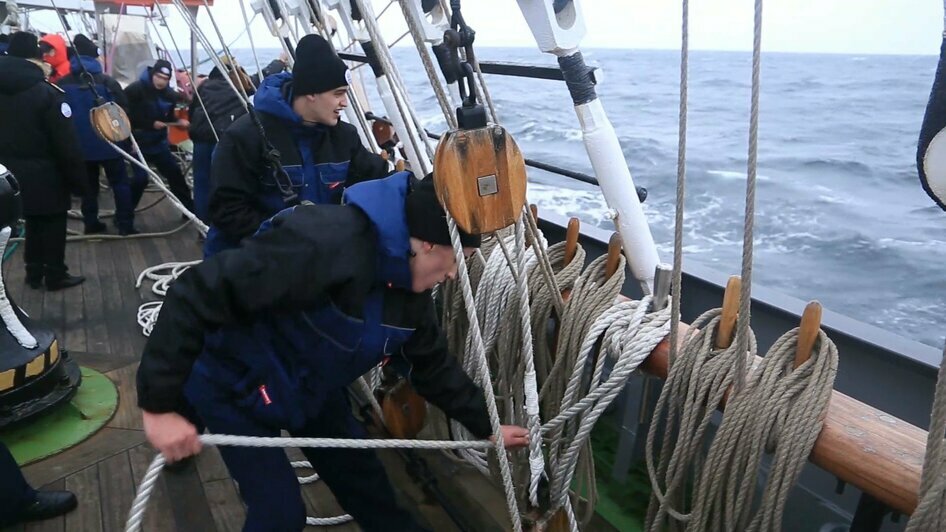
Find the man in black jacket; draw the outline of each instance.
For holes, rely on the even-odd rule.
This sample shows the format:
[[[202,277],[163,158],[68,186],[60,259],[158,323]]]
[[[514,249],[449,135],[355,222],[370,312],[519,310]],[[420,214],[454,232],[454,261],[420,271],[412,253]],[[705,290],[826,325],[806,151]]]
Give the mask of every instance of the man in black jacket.
[[[206,256],[238,246],[240,241],[254,232],[262,221],[302,199],[317,203],[338,203],[345,187],[361,181],[382,177],[388,173],[388,164],[380,157],[363,148],[355,126],[340,121],[340,114],[348,104],[347,91],[350,78],[347,67],[322,37],[308,34],[298,43],[293,71],[268,76],[263,81],[254,99],[255,107],[267,139],[279,154],[283,172],[276,171],[276,165],[267,158],[266,144],[251,116],[240,117],[223,134],[215,151],[211,174],[212,189],[209,208],[212,225],[204,250]]]
[[[41,68],[31,61],[41,57],[36,36],[27,32],[18,32],[12,37],[7,56],[0,57],[0,109],[4,110],[0,124],[0,162],[16,175],[21,183],[26,231],[25,253],[26,281],[32,288],[40,288],[44,281],[47,290],[57,290],[78,285],[84,281],[83,277],[70,275],[64,261],[68,210],[71,206],[70,192],[81,196],[85,183],[84,163],[72,119],[73,110],[65,100],[62,90],[47,81]]]
[[[260,72],[249,77],[242,67],[232,68],[227,57],[222,57],[221,61],[224,65],[233,87],[218,67],[214,67],[207,78],[199,86],[197,90],[199,96],[192,101],[189,110],[191,124],[189,135],[194,144],[193,155],[193,179],[195,214],[206,223],[210,223],[208,208],[211,185],[212,156],[219,139],[231,124],[246,113],[246,108],[233,88],[241,86],[248,96],[252,96],[262,80],[271,75],[285,71],[286,65],[282,59],[275,59]]]
[[[159,173],[167,179],[170,190],[189,211],[193,212],[194,208],[190,190],[178,162],[170,152],[167,129],[169,125],[190,126],[186,120],[177,120],[174,115],[175,105],[180,99],[169,86],[173,73],[170,62],[158,59],[153,66],[145,69],[139,79],[126,87],[125,92],[129,106],[128,110],[134,136],[147,162],[157,167]],[[144,171],[135,166],[136,182],[146,184],[147,178]],[[133,191],[133,204],[137,206],[144,189],[140,184]]]
[[[73,111],[75,124],[86,165],[87,187],[82,203],[82,211],[86,234],[103,233],[107,228],[98,218],[98,206],[100,173],[102,169],[112,189],[116,208],[115,225],[122,236],[139,233],[134,227],[134,210],[132,189],[142,190],[146,184],[143,178],[133,185],[129,179],[125,159],[113,148],[99,137],[90,120],[90,110],[107,102],[115,102],[127,111],[128,103],[123,90],[116,80],[105,74],[98,60],[98,47],[86,36],[79,34],[74,39],[75,55],[70,59],[71,73],[61,80],[60,84]],[[130,152],[130,145],[123,142],[122,149]]]
[[[227,58],[222,58],[228,72],[222,73],[216,65],[211,71],[207,79],[201,83],[197,90],[198,96],[194,98],[189,108],[190,124],[189,135],[194,144],[193,157],[194,196],[195,214],[203,221],[209,223],[208,207],[210,190],[212,156],[219,138],[235,121],[246,113],[246,109],[240,97],[233,89],[225,76],[229,76],[235,87],[242,87],[248,96],[254,95],[256,88],[241,66],[234,69],[228,65]]]
[[[299,437],[364,437],[364,429],[354,420],[344,389],[349,383],[394,355],[411,365],[410,378],[419,393],[482,439],[492,435],[483,394],[448,351],[429,292],[435,285],[456,275],[457,268],[444,214],[429,178],[409,189],[411,174],[402,171],[384,179],[358,183],[345,192],[346,205],[301,205],[278,213],[238,249],[223,252],[184,273],[170,288],[160,316],[147,343],[138,372],[138,398],[148,439],[171,463],[198,452],[200,445],[194,425],[175,412],[187,401],[212,433],[278,437],[282,428]],[[282,449],[227,447],[219,449],[248,509],[244,531],[303,530],[305,513],[296,478]],[[341,504],[366,531],[418,529],[408,513],[398,507],[382,466],[373,452],[347,449],[304,449],[305,454]],[[502,436],[507,448],[528,445],[527,429],[503,425]],[[479,236],[460,234],[467,256],[479,245]]]

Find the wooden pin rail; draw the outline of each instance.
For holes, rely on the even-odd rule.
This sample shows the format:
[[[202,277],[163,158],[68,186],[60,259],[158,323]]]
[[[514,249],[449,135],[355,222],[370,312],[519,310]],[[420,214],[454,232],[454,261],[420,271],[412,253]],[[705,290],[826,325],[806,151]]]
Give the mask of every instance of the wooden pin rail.
[[[822,430],[809,457],[812,462],[845,482],[855,486],[900,513],[911,514],[916,509],[921,470],[924,458],[927,432],[913,425],[839,392],[833,391]],[[641,366],[643,371],[665,380],[668,372],[669,339],[664,339]],[[681,323],[680,336],[681,341],[688,327]]]

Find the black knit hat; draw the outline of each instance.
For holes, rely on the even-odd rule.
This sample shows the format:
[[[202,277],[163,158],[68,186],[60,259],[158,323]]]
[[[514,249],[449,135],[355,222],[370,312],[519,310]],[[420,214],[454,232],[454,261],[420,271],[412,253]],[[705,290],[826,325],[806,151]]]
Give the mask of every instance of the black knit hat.
[[[166,60],[160,59],[156,61],[151,70],[151,75],[160,74],[165,76],[169,78],[173,77],[173,72],[171,63]]]
[[[347,66],[335,53],[327,41],[319,35],[311,34],[304,37],[298,42],[293,70],[293,96],[299,96],[325,92],[350,84],[350,76]]]
[[[99,50],[97,45],[90,39],[86,36],[81,34],[77,34],[73,41],[74,46],[77,54],[80,56],[95,58],[99,57]]]
[[[436,194],[432,176],[428,175],[425,179],[419,181],[413,180],[413,186],[405,201],[407,223],[410,236],[430,243],[448,246],[452,245],[445,212],[438,199]],[[461,242],[464,247],[480,247],[482,238],[478,235],[473,235],[466,233],[458,228]]]
[[[42,56],[39,47],[37,36],[29,32],[22,31],[14,34],[10,40],[7,55],[27,59],[40,59]]]

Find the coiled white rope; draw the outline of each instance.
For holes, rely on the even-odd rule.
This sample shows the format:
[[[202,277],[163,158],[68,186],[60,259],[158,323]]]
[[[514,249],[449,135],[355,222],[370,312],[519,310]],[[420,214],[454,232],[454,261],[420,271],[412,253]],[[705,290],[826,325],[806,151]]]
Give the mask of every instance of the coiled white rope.
[[[135,286],[139,289],[146,278],[154,282],[151,288],[152,292],[159,296],[165,296],[170,284],[190,267],[199,264],[201,260],[185,262],[171,262],[147,268],[139,274]],[[149,336],[158,318],[163,302],[159,301],[143,303],[138,309],[137,318],[138,325],[142,327],[143,336]]]

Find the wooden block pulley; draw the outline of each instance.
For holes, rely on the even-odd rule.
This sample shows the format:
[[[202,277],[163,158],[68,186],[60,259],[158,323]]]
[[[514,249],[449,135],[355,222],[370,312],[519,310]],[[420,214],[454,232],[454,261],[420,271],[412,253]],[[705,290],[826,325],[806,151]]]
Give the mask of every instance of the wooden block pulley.
[[[515,223],[521,214],[526,198],[526,174],[523,156],[515,142],[505,129],[498,125],[493,124],[483,127],[450,131],[441,140],[435,153],[433,178],[438,197],[462,229],[468,233],[477,234],[492,232]]]
[[[95,107],[90,110],[90,120],[97,134],[104,140],[119,143],[128,139],[131,134],[131,129],[130,122],[124,110],[117,104],[113,102],[106,102],[105,104]]]

